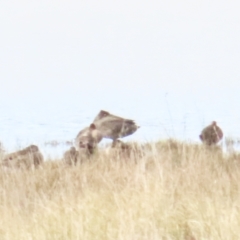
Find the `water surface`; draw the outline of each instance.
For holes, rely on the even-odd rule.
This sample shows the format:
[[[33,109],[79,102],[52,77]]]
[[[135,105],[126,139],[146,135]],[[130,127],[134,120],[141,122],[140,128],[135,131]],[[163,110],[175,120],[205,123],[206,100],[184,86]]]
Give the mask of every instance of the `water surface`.
[[[84,95],[64,95],[46,96],[42,99],[37,97],[14,99],[10,101],[1,101],[0,105],[1,119],[0,129],[2,142],[7,151],[12,151],[26,146],[30,144],[37,144],[46,157],[61,157],[64,151],[70,147],[63,143],[68,142],[73,142],[75,137],[82,128],[89,125],[101,109],[106,110],[114,114],[135,120],[137,124],[141,126],[134,134],[123,139],[125,141],[137,141],[141,142],[159,140],[172,137],[181,140],[201,143],[198,136],[201,130],[213,120],[216,120],[225,133],[225,136],[234,137],[240,137],[238,109],[240,107],[238,103],[226,102],[220,97],[208,103],[208,97],[194,95],[190,93],[187,95],[176,94],[176,89],[172,93],[154,90],[150,92],[126,92],[124,95],[120,92],[113,93],[110,89],[108,94],[106,91],[103,97],[97,91],[94,98]],[[60,143],[56,148],[45,144],[52,141],[56,141]],[[102,143],[110,142],[108,140],[103,140]]]

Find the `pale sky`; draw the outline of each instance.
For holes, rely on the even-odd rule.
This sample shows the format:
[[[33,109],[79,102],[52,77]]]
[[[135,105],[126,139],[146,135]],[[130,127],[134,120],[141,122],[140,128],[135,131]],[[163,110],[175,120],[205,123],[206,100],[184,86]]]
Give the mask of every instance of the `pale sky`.
[[[163,1],[111,0],[77,0],[41,0],[37,1],[23,0],[13,0],[9,1],[0,1],[0,104],[1,140],[9,149],[13,149],[17,139],[36,143],[56,139],[73,139],[81,128],[88,125],[101,108],[117,115],[134,119],[141,127],[132,137],[143,139],[174,137],[199,141],[198,136],[202,127],[215,119],[223,129],[225,136],[239,136],[240,82],[240,5],[239,1],[204,0],[198,1],[177,1],[169,0]]]
[[[42,95],[49,98],[63,94],[87,94],[92,93],[100,95],[111,91],[118,96],[135,91],[140,94],[154,91],[171,92],[181,95],[190,93],[199,94],[208,94],[218,97],[228,91],[233,97],[239,95],[240,77],[239,67],[240,63],[240,16],[239,11],[240,3],[236,1],[185,1],[139,1],[134,0],[108,1],[82,1],[44,0],[38,1],[0,1],[0,27],[1,31],[0,46],[0,79],[1,83],[0,92],[1,99],[12,100],[19,97],[23,98],[27,96],[31,98]]]

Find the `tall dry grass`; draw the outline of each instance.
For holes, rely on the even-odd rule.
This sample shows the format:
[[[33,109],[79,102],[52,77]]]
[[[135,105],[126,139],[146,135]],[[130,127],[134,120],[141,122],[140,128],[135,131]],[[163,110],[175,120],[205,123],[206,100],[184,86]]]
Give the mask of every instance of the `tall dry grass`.
[[[240,159],[238,155],[224,156],[219,149],[207,149],[197,145],[167,140],[169,141],[145,144],[142,154],[135,153],[129,158],[117,156],[113,153],[107,154],[101,151],[89,161],[75,167],[64,166],[60,161],[48,161],[44,163],[43,167],[35,170],[0,169],[0,240],[25,240],[29,239],[40,240],[83,240],[117,240],[146,240],[173,239],[178,240],[219,239],[230,240],[239,239],[240,233]]]

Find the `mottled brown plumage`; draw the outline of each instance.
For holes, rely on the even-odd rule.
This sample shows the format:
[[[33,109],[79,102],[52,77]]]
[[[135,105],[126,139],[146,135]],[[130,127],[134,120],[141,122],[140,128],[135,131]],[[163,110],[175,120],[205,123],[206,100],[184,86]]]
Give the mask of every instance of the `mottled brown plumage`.
[[[98,143],[102,140],[102,136],[101,132],[97,129],[94,123],[93,122],[90,126],[85,128],[79,132],[75,140],[75,145],[77,150],[81,149],[82,148],[88,149],[90,153],[93,153],[94,149],[96,148]]]
[[[76,150],[76,148],[75,147],[71,147],[69,150],[64,153],[63,160],[64,163],[71,166],[83,163],[86,160],[91,156],[91,154],[87,148],[81,148],[80,150]]]
[[[202,142],[207,145],[211,146],[212,145],[216,145],[223,137],[223,133],[221,129],[214,120],[211,125],[208,126],[203,129],[200,136],[199,136]]]
[[[112,148],[117,148],[123,150],[129,150],[130,149],[130,145],[127,144],[117,139],[118,140],[113,141],[111,145]]]
[[[131,159],[135,162],[143,156],[143,150],[141,146],[136,143],[125,143],[117,139],[112,142],[111,148],[110,152],[118,158],[126,159],[130,160]]]
[[[68,164],[69,165],[76,165],[78,158],[78,152],[75,147],[72,147],[64,153],[63,159],[64,163]]]
[[[44,159],[43,156],[36,145],[31,145],[27,147],[19,151],[18,151],[5,155],[3,159],[2,164],[5,166],[24,167],[28,168],[33,167],[31,166],[37,167],[42,164]]]
[[[103,137],[105,138],[109,138],[113,140],[114,140],[128,136],[134,133],[139,127],[140,126],[137,126],[133,120],[127,119],[117,116],[113,115],[106,111],[102,110],[101,110],[97,116],[95,118],[93,122],[98,130],[101,132]]]

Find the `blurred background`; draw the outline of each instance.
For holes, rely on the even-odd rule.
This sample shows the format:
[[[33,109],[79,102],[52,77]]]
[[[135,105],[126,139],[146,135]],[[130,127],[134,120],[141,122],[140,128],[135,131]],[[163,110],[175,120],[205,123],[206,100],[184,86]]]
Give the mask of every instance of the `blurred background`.
[[[101,108],[117,115],[135,120],[141,127],[137,132],[123,140],[148,141],[172,137],[182,140],[200,142],[198,137],[203,127],[216,120],[226,136],[236,138],[240,136],[239,120],[240,52],[239,3],[235,1],[201,1],[197,2],[187,1],[146,1],[126,0],[116,1],[98,0],[86,1],[64,0],[20,1],[0,1],[0,27],[1,31],[0,46],[0,140],[8,152],[32,144],[38,144],[46,156],[61,156],[64,150],[70,147],[63,144],[55,149],[44,143],[51,141],[65,142],[73,140],[81,129],[90,124]]]

